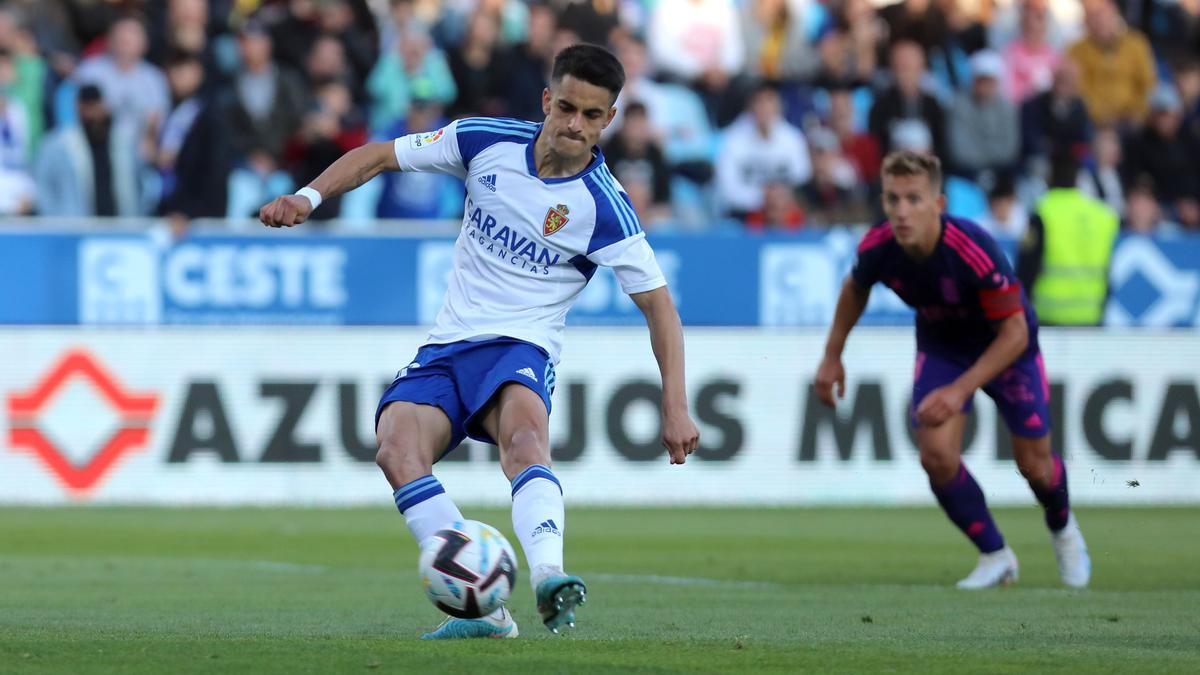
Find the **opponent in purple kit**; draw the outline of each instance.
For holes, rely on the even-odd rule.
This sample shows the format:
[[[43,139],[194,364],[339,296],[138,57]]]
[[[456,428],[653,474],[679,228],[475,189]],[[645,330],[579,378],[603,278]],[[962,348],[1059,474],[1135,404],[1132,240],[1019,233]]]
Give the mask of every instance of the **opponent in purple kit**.
[[[981,554],[976,568],[956,585],[960,588],[976,589],[1011,583],[1018,578],[1018,562],[990,515],[983,493],[961,460],[962,435],[975,390],[981,388],[993,399],[1012,434],[1014,458],[1044,510],[1063,583],[1074,588],[1087,586],[1091,567],[1084,539],[1069,505],[1065,467],[1050,445],[1048,400],[1049,388],[1037,339],[1037,318],[1011,267],[991,237],[975,223],[944,214],[940,160],[930,155],[903,151],[888,155],[882,169],[883,204],[888,220],[868,231],[860,242],[854,267],[843,285],[815,385],[818,396],[830,406],[843,396],[845,375],[841,356],[847,337],[866,307],[872,285],[882,282],[916,311],[917,350],[910,420],[915,429],[921,460],[936,498],[953,523],[977,546]]]

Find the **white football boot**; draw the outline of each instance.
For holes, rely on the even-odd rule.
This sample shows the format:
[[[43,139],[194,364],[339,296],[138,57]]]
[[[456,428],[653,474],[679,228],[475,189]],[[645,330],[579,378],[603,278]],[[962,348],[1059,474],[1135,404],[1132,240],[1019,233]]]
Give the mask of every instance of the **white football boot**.
[[[1086,588],[1089,582],[1091,571],[1091,563],[1086,544],[1073,511],[1069,515],[1067,525],[1060,531],[1051,533],[1052,540],[1061,580],[1066,585],[1073,588]]]
[[[981,589],[1003,585],[1007,586],[1018,580],[1018,560],[1010,547],[1006,546],[996,552],[980,554],[978,563],[969,575],[955,584],[960,589]]]

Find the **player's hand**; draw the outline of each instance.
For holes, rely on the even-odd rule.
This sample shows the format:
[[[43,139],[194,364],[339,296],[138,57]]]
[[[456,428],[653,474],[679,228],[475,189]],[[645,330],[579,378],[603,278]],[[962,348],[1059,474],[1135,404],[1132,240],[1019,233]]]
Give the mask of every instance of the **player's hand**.
[[[664,411],[662,443],[668,452],[671,464],[683,464],[686,460],[688,455],[692,454],[698,446],[699,440],[699,431],[686,411]]]
[[[968,394],[952,383],[937,388],[925,397],[917,408],[916,415],[918,423],[924,426],[934,427],[939,426],[961,411],[966,401]]]
[[[269,227],[290,227],[304,222],[312,211],[312,205],[308,198],[300,195],[282,195],[260,209],[259,218],[262,223]]]
[[[819,367],[814,382],[815,390],[819,399],[826,405],[830,407],[836,407],[836,400],[844,397],[845,385],[845,373],[843,365],[840,359],[824,357]],[[834,395],[834,388],[836,384],[836,399]]]

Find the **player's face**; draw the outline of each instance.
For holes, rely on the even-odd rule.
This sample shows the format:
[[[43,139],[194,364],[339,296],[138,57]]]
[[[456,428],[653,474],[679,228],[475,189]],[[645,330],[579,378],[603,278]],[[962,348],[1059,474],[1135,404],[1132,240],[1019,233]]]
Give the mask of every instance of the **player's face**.
[[[886,174],[883,178],[883,206],[897,242],[906,249],[916,247],[928,250],[935,243],[940,230],[940,217],[945,205],[945,197],[935,191],[928,175],[896,176]]]
[[[542,134],[547,134],[551,149],[561,157],[575,158],[588,155],[615,114],[611,91],[567,75],[543,92],[543,110],[546,116]]]

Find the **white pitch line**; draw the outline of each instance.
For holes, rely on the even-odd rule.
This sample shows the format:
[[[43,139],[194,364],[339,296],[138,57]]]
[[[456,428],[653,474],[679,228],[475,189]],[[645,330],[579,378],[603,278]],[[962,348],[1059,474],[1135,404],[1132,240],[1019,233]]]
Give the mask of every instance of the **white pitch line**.
[[[176,558],[165,556],[155,556],[151,557],[125,557],[121,559],[137,562],[170,563],[206,568],[222,568],[245,569],[268,572],[304,573],[308,574],[329,572],[331,568],[325,565],[296,563],[279,561],[230,559],[192,558]]]
[[[267,561],[246,561],[252,568],[270,571],[312,573],[322,573],[329,570],[328,566],[285,562]]]
[[[690,587],[700,587],[742,589],[777,590],[786,587],[781,583],[763,581],[747,581],[725,580],[705,578],[656,575],[644,575],[592,573],[584,575],[588,580],[617,583],[660,584]]]
[[[245,569],[270,572],[307,573],[325,573],[334,568],[325,565],[296,563],[280,561],[204,558],[161,556],[98,556],[94,558],[74,558],[72,562],[86,566],[92,566],[115,563],[142,564],[218,569]],[[0,560],[19,558],[23,560],[40,559],[52,559],[45,556],[24,556],[0,554]]]

